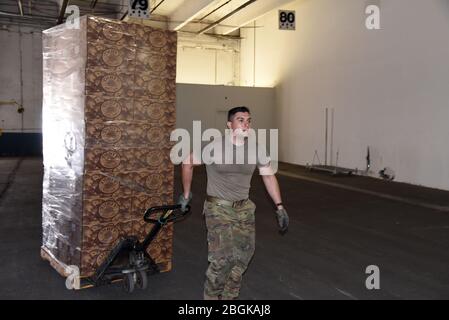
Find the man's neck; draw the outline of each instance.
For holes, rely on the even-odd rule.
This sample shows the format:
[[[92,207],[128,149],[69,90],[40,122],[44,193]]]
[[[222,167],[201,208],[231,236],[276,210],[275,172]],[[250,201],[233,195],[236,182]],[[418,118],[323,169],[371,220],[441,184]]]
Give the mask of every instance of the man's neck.
[[[243,137],[239,137],[235,135],[231,132],[228,136],[229,141],[233,144],[237,146],[241,146],[245,144],[245,138]]]

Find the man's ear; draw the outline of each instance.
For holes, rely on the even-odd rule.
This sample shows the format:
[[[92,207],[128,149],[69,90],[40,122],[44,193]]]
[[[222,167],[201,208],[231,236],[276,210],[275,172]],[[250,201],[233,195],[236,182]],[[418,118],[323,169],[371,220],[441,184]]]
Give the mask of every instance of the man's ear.
[[[227,128],[230,129],[231,129],[232,123],[233,122],[228,121],[227,124]]]

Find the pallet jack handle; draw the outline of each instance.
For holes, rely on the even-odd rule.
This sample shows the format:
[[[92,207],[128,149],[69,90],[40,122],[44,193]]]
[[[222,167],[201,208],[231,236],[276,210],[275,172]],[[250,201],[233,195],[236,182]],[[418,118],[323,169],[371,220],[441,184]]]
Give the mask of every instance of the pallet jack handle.
[[[144,221],[151,223],[158,223],[163,224],[184,218],[190,211],[191,208],[188,204],[185,212],[178,210],[182,207],[178,203],[177,205],[173,205],[157,206],[147,209],[144,215]],[[150,216],[162,211],[163,212],[158,219],[150,218]]]

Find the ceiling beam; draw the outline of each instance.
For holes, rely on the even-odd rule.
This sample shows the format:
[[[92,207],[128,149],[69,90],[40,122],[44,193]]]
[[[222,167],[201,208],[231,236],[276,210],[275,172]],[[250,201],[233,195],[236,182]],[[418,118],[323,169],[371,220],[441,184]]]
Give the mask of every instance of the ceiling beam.
[[[172,30],[178,31],[197,16],[203,10],[215,2],[217,0],[196,0],[194,1],[185,1],[169,16],[170,20],[169,29]]]
[[[58,25],[62,23],[65,13],[69,0],[61,0],[64,2],[62,2],[58,18],[57,23]]]
[[[19,8],[19,12],[21,16],[24,16],[22,3],[21,0],[17,0],[18,8]]]
[[[123,16],[119,19],[123,21],[127,16],[128,14],[128,10],[122,15]]]
[[[295,2],[291,0],[266,0],[262,1],[258,1],[243,11],[237,13],[225,21],[227,26],[215,26],[215,33],[220,34],[226,35],[255,20],[267,13],[286,4]]]
[[[196,20],[196,22],[200,22],[210,15],[217,11],[231,2],[233,0],[228,0],[228,1],[222,4],[205,15],[201,17],[202,18]]]
[[[150,12],[150,14],[154,12],[165,0],[161,0]]]

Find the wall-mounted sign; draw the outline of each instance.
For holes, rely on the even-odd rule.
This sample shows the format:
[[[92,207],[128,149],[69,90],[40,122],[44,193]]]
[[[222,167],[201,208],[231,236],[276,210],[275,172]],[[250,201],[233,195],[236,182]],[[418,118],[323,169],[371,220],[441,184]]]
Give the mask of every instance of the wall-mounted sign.
[[[149,0],[129,0],[128,13],[128,17],[141,18],[148,19],[150,11]]]
[[[296,23],[295,18],[295,11],[281,10],[279,10],[279,29],[282,30],[295,30]]]

